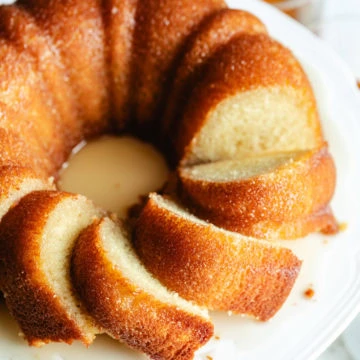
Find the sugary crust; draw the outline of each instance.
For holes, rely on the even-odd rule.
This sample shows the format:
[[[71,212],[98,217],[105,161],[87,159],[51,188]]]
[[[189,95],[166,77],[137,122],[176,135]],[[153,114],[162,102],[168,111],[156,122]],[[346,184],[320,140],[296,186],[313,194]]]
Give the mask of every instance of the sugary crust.
[[[228,223],[227,228],[233,230],[237,228],[244,230],[254,227],[259,223],[271,223],[294,222],[318,211],[330,202],[334,192],[336,180],[336,171],[333,159],[325,145],[319,149],[308,151],[282,166],[272,171],[253,177],[228,181],[210,181],[196,178],[191,175],[191,168],[179,168],[179,175],[182,198],[187,204],[191,205],[195,212],[210,221],[218,225]],[[231,221],[235,222],[234,227],[230,225]],[[250,236],[251,232],[246,231],[244,233]],[[220,222],[217,218],[221,218]]]
[[[33,17],[18,5],[16,6],[0,6],[0,29],[4,32],[11,42],[19,47],[24,48],[28,54],[32,56],[30,59],[35,67],[43,77],[49,90],[47,94],[49,99],[53,99],[54,107],[59,113],[61,120],[60,132],[63,142],[68,154],[74,146],[82,139],[80,125],[76,118],[78,116],[76,103],[71,88],[66,80],[67,74],[60,60],[60,56],[51,39],[45,32],[38,27]]]
[[[192,359],[194,351],[209,340],[213,333],[213,327],[210,321],[199,316],[187,312],[178,308],[174,305],[164,303],[135,285],[127,278],[121,272],[109,259],[103,248],[100,232],[102,221],[94,223],[82,232],[75,247],[72,260],[72,274],[75,287],[86,305],[87,309],[105,331],[115,338],[123,341],[133,348],[144,352],[153,359]]]
[[[140,258],[148,270],[164,284],[169,288],[177,292],[183,297],[214,310],[223,310],[253,316],[261,320],[267,320],[272,317],[283,304],[290,292],[299,272],[302,262],[288,249],[272,246],[268,243],[244,237],[240,237],[229,232],[225,232],[209,224],[196,223],[190,219],[178,215],[160,205],[156,196],[152,195],[140,216],[135,229],[134,240],[134,245]]]
[[[41,233],[50,212],[64,199],[78,196],[71,194],[55,191],[39,191],[33,192],[21,199],[21,201],[4,216],[0,224],[0,282],[7,306],[19,325],[24,336],[30,345],[40,346],[51,341],[60,341],[71,343],[75,340],[80,340],[87,344],[93,339],[88,334],[84,334],[78,326],[74,319],[70,318],[60,301],[49,284],[39,266],[43,261],[40,257],[40,243],[37,235]]]
[[[299,63],[288,49],[265,34],[249,34],[243,33],[238,35],[217,51],[208,62],[203,72],[203,77],[188,96],[189,101],[182,112],[176,133],[175,146],[178,155],[178,159],[182,159],[182,164],[186,164],[190,160],[192,147],[196,142],[197,136],[212,110],[222,101],[235,94],[261,88],[269,88],[273,87],[284,88],[295,88],[298,92],[299,100],[308,113],[308,126],[313,130],[314,142],[313,147],[320,146],[323,141],[321,126],[319,121],[315,99],[309,82]]]
[[[133,48],[133,34],[135,27],[135,19],[137,0],[106,0],[103,2],[104,10],[104,15],[105,31],[107,35],[106,46],[107,48],[110,73],[110,90],[111,116],[114,121],[117,130],[122,130],[127,126],[130,119],[130,106],[131,60]]]
[[[96,135],[108,128],[107,121],[109,113],[108,85],[109,81],[105,48],[105,42],[104,25],[102,19],[102,9],[100,0],[79,1],[75,0],[20,0],[19,2],[35,19],[39,27],[50,37],[61,55],[61,59],[68,72],[69,81],[74,93],[78,106],[83,136],[88,137]]]
[[[0,108],[4,113],[0,120],[0,126],[27,137],[29,143],[37,142],[48,155],[51,160],[51,164],[56,169],[65,161],[65,152],[63,146],[61,132],[60,120],[57,113],[53,108],[53,104],[49,97],[48,89],[41,75],[34,66],[31,56],[24,50],[14,44],[9,40],[2,38],[0,40]],[[11,112],[7,111],[11,106]]]
[[[238,34],[243,32],[250,33],[267,33],[265,25],[255,16],[245,11],[230,9],[223,9],[206,18],[196,31],[192,34],[187,42],[183,52],[183,55],[179,61],[174,80],[171,87],[170,95],[168,96],[165,114],[162,121],[162,125],[164,134],[172,138],[173,124],[178,122],[178,116],[186,102],[187,96],[191,91],[201,77],[203,66],[210,57],[222,46]]]
[[[48,156],[37,142],[26,141],[28,137],[31,133],[26,136],[21,137],[16,133],[11,130],[2,128],[0,126],[0,167],[9,166],[14,166],[29,167],[39,176],[46,179],[54,169]],[[1,104],[0,106],[0,117],[2,117]]]
[[[149,127],[150,122],[156,120],[160,106],[165,99],[169,81],[172,77],[176,60],[181,52],[187,38],[207,16],[227,6],[223,0],[184,0],[179,1],[167,0],[144,0],[137,3],[136,20],[136,25],[133,50],[132,67],[134,81],[131,95],[134,101],[135,117],[138,121],[138,126]]]

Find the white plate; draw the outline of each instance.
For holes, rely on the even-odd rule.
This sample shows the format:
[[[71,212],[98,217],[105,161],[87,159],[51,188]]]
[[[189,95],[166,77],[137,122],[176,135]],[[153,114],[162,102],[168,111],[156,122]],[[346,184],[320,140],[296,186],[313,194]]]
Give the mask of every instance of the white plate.
[[[303,63],[313,84],[318,100],[325,132],[336,161],[338,172],[338,183],[333,205],[337,218],[348,225],[347,230],[334,237],[315,235],[289,244],[305,261],[298,281],[287,302],[274,319],[267,323],[259,323],[236,316],[229,316],[225,314],[212,314],[215,322],[216,337],[197,353],[197,359],[232,360],[257,360],[262,359],[273,360],[308,360],[316,358],[348,324],[360,308],[360,226],[355,219],[360,212],[359,195],[360,173],[356,158],[360,156],[360,128],[356,120],[360,121],[360,105],[354,81],[348,69],[328,47],[309,32],[293,21],[269,6],[254,0],[230,0],[230,6],[249,10],[259,16],[267,25],[272,35],[293,50]],[[125,360],[141,359],[145,357],[104,336],[99,336],[93,345],[88,349],[77,343],[71,346],[60,344],[51,344],[40,349],[30,348],[17,336],[18,330],[17,326],[7,313],[5,306],[0,305],[0,360],[9,359],[17,360],[24,359],[51,359],[55,360],[80,358],[110,360],[116,357]],[[310,285],[315,291],[315,296],[311,300],[304,298],[303,293]]]

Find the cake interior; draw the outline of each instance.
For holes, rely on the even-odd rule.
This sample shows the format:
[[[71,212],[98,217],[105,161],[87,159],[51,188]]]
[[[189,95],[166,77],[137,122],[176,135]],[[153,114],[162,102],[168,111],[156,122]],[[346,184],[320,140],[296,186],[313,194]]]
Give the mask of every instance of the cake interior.
[[[309,120],[309,108],[299,92],[292,88],[274,88],[261,88],[241,93],[228,97],[217,105],[213,110],[208,113],[206,123],[192,141],[191,152],[186,163],[193,164],[249,156],[256,154],[263,154],[281,151],[290,151],[310,149],[316,147],[318,139],[315,138],[314,131],[308,124]]]
[[[257,176],[271,172],[296,160],[299,156],[306,151],[297,151],[295,152],[291,152],[274,154],[258,157],[251,157],[233,160],[225,160],[207,164],[203,164],[183,169],[182,172],[185,176],[187,175],[194,179],[199,180],[213,182],[224,182],[240,180],[245,180]]]
[[[97,331],[97,330],[91,317],[85,312],[82,304],[75,294],[71,285],[70,270],[70,266],[72,251],[76,240],[82,230],[86,227],[97,217],[101,216],[102,212],[94,207],[92,202],[81,196],[77,196],[63,199],[51,213],[48,218],[42,233],[40,251],[41,267],[51,288],[59,299],[60,303],[64,306],[68,313],[85,332],[90,339]]]

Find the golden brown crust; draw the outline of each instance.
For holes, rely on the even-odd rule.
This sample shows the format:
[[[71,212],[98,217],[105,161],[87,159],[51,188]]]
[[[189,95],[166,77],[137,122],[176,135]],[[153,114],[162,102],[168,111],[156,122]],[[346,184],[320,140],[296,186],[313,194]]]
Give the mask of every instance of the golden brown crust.
[[[108,83],[108,77],[106,61],[104,25],[102,19],[102,9],[100,0],[79,1],[75,0],[20,0],[19,2],[27,11],[33,15],[38,25],[46,34],[50,36],[61,56],[62,61],[67,70],[70,84],[73,89],[78,105],[82,127],[82,132],[85,137],[95,136],[107,129],[107,119],[109,114]]]
[[[176,306],[164,303],[134,284],[127,278],[120,271],[109,259],[104,251],[101,238],[100,230],[103,220],[94,223],[84,230],[78,239],[73,253],[72,264],[72,270],[74,285],[86,305],[87,309],[105,331],[115,338],[123,341],[133,348],[144,352],[153,359],[192,359],[194,351],[209,340],[213,333],[213,327],[209,320],[177,308]]]
[[[313,135],[317,142],[314,147],[322,145],[323,140],[322,133],[315,100],[311,87],[307,78],[299,63],[288,49],[265,34],[248,34],[244,33],[238,35],[217,51],[208,62],[203,72],[204,76],[193,89],[192,93],[188,95],[188,101],[181,115],[176,134],[174,147],[183,164],[187,163],[191,154],[192,145],[196,143],[197,135],[205,123],[210,112],[223,100],[238,93],[260,88],[283,87],[289,87],[297,90],[301,101],[301,107],[306,108],[308,113],[308,125],[313,131]]]
[[[12,131],[13,130],[5,129],[0,127],[0,167],[7,166],[13,166],[30,167],[39,177],[47,178],[54,169],[47,154],[44,151],[37,142],[27,141],[30,134],[25,134],[25,139]],[[0,104],[0,117],[2,117],[1,106]]]
[[[245,11],[230,9],[223,9],[208,17],[201,24],[197,30],[192,34],[187,42],[177,68],[174,80],[171,87],[170,94],[167,100],[166,110],[162,121],[162,125],[165,136],[169,136],[172,138],[173,128],[172,124],[176,124],[179,119],[177,117],[185,104],[188,95],[201,77],[201,70],[206,62],[221,46],[225,44],[236,35],[242,32],[250,33],[267,33],[265,25],[255,16]]]
[[[0,25],[1,29],[13,44],[26,50],[34,66],[43,77],[49,90],[47,94],[49,99],[53,99],[54,106],[59,113],[61,124],[58,135],[62,139],[68,155],[71,150],[81,139],[80,125],[78,121],[77,106],[71,88],[66,80],[67,74],[60,60],[60,56],[50,38],[37,25],[33,17],[19,6],[0,6]]]
[[[151,121],[155,120],[161,105],[168,90],[167,83],[172,76],[174,63],[181,52],[187,38],[196,27],[209,15],[227,6],[223,0],[199,0],[195,2],[191,0],[174,1],[170,0],[144,0],[138,2],[136,14],[136,27],[134,37],[134,42],[132,64],[133,87],[131,96],[134,101],[135,116],[140,127],[149,127]]]
[[[48,90],[40,74],[34,66],[31,56],[25,50],[18,47],[9,40],[4,39],[0,39],[0,71],[1,75],[0,82],[0,103],[1,109],[4,113],[0,120],[0,127],[10,129],[20,135],[28,136],[29,143],[38,142],[51,159],[51,164],[56,170],[65,161],[65,153],[60,130],[61,127],[58,114],[54,109],[52,103],[49,99],[49,95]],[[31,138],[32,133],[35,138]],[[10,116],[14,113],[15,117]]]
[[[106,0],[103,2],[104,10],[104,17],[106,36],[106,45],[109,58],[111,115],[113,120],[115,120],[115,126],[117,130],[122,130],[127,127],[131,117],[130,110],[130,98],[131,59],[133,48],[133,34],[135,27],[135,17],[137,0]]]
[[[44,274],[39,265],[42,261],[40,257],[40,244],[36,236],[41,233],[49,214],[59,202],[68,197],[75,197],[76,195],[55,191],[37,191],[26,196],[4,216],[0,224],[0,246],[1,278],[0,282],[7,306],[14,317],[19,323],[21,330],[29,344],[37,346],[52,341],[61,341],[70,343],[74,340],[81,340],[85,343],[88,343],[87,335],[82,333],[75,320],[70,318],[53,289],[49,286]]]
[[[157,197],[151,196],[140,217],[135,228],[134,243],[137,252],[147,269],[164,284],[169,288],[177,292],[183,297],[214,310],[223,310],[253,316],[261,320],[267,320],[273,316],[285,301],[297,277],[301,264],[297,257],[288,249],[272,246],[268,243],[246,238],[239,238],[232,233],[222,231],[212,225],[205,223],[197,223],[187,218],[182,217],[163,207],[156,201]]]
[[[336,180],[336,171],[334,161],[328,150],[326,145],[318,149],[309,151],[299,156],[292,161],[270,172],[248,178],[228,181],[209,181],[192,177],[191,170],[184,168],[179,168],[179,175],[182,198],[193,210],[197,215],[219,226],[251,236],[267,238],[269,234],[276,234],[275,228],[279,227],[279,235],[282,239],[285,234],[293,236],[303,236],[310,232],[321,230],[321,225],[326,224],[323,216],[310,216],[325,207],[330,201],[334,193]],[[292,222],[294,227],[292,233],[291,229]],[[289,230],[282,231],[282,227]]]

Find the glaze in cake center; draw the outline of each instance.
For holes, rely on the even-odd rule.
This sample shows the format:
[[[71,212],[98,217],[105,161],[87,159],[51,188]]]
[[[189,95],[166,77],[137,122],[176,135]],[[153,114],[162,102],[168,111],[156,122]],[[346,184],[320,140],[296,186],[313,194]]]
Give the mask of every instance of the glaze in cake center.
[[[137,202],[140,195],[145,195],[162,187],[168,176],[168,169],[164,158],[153,146],[131,137],[123,137],[105,136],[78,147],[76,149],[61,173],[58,185],[62,190],[82,194],[93,200],[98,205],[121,216],[126,217],[128,208]]]

